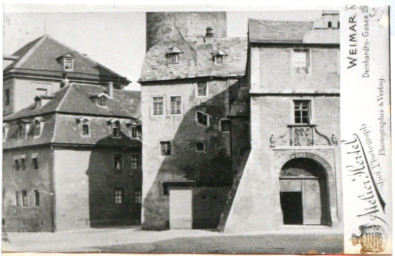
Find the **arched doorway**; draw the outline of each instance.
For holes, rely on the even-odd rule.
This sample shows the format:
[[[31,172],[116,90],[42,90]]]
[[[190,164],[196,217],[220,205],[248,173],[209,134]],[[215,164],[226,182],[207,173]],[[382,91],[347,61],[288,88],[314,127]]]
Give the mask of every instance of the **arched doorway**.
[[[287,162],[282,168],[280,174],[280,200],[283,216],[283,223],[287,225],[331,225],[328,182],[326,171],[324,167],[315,160],[307,158],[296,158]]]

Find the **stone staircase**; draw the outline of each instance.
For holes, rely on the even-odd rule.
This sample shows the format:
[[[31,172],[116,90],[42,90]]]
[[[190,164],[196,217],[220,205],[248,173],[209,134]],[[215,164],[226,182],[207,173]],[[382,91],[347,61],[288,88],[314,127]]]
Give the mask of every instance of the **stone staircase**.
[[[227,200],[225,204],[224,209],[221,215],[219,224],[217,228],[218,231],[223,232],[225,227],[226,222],[232,206],[234,198],[236,194],[242,175],[250,153],[250,149],[242,155],[240,163],[235,177],[234,178],[233,183],[228,195]]]

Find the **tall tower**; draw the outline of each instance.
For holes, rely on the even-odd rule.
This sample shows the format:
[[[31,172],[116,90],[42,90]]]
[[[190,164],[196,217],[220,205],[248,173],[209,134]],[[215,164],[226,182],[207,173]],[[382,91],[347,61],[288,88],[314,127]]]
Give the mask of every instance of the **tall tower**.
[[[219,38],[223,38],[227,36],[227,31],[226,12],[151,12],[146,14],[147,27],[146,36],[146,49],[147,51],[154,45],[161,40],[170,38],[179,31],[186,37],[190,39],[204,35],[207,27],[213,28],[215,37]]]

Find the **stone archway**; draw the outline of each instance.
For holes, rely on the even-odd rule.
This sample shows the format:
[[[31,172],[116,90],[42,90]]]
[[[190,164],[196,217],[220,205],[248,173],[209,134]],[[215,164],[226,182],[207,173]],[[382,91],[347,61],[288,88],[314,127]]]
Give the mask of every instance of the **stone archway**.
[[[294,158],[286,162],[281,169],[280,176],[280,203],[283,216],[283,223],[286,225],[331,225],[330,201],[327,171],[324,166],[317,161],[310,158],[298,157],[300,158]]]

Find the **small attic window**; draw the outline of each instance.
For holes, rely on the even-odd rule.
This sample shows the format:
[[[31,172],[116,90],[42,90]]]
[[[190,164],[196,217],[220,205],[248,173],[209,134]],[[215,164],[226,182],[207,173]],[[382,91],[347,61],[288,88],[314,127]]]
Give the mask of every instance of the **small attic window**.
[[[166,52],[167,62],[169,64],[178,64],[179,62],[180,55],[182,52],[177,47],[173,46]]]
[[[63,66],[64,64],[64,69],[67,71],[72,71],[73,69],[73,59],[71,58],[65,58],[64,61]]]
[[[218,64],[221,64],[225,62],[225,58],[226,54],[223,50],[219,49],[214,53],[214,62]]]
[[[105,96],[100,96],[102,97],[98,97],[97,100],[97,105],[101,107],[103,107],[107,106],[107,100]]]

